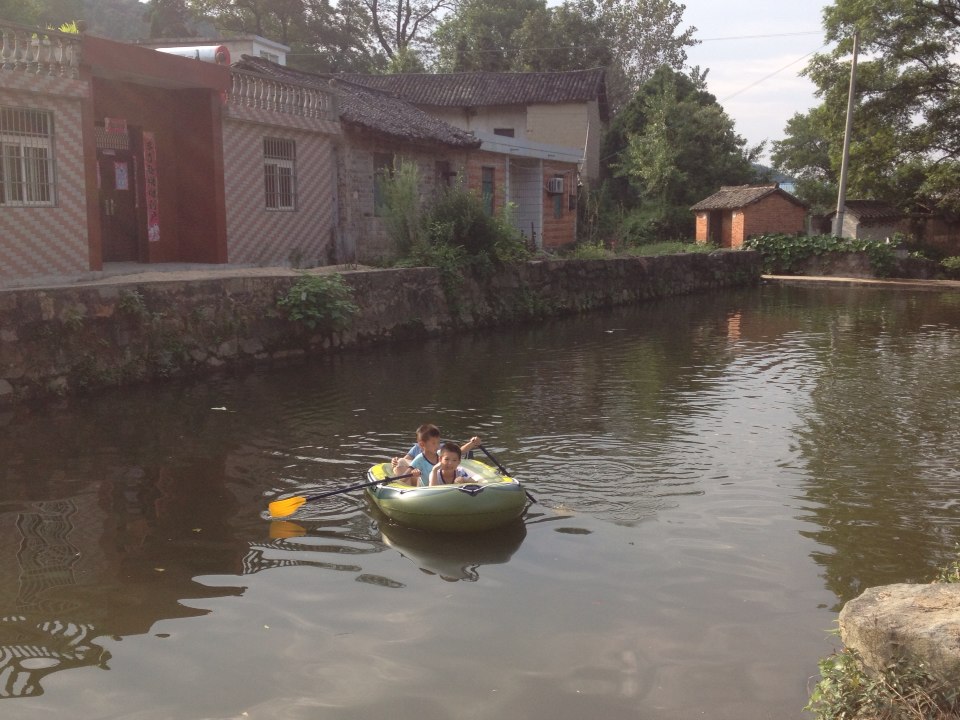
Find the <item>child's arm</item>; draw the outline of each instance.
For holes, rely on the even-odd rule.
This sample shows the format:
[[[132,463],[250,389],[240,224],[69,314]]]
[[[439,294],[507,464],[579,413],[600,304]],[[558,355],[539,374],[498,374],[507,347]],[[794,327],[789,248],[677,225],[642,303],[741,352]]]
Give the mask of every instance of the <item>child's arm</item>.
[[[429,480],[429,486],[435,486],[444,484],[440,481],[439,471],[440,465],[436,464],[432,469],[430,473]]]
[[[461,446],[461,451],[464,455],[482,444],[481,438],[478,436],[474,436],[467,442]]]

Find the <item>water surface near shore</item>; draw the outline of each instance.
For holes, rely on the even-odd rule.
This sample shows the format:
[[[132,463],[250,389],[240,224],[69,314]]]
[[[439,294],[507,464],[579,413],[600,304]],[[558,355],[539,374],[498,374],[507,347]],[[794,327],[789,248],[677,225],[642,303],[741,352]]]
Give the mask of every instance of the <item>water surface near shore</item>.
[[[382,713],[394,718],[799,718],[818,659],[838,644],[827,634],[842,603],[872,584],[929,579],[960,539],[960,434],[960,295],[871,289],[768,287],[678,299],[518,328],[407,342],[332,357],[306,367],[120,391],[39,409],[20,408],[0,414],[0,573],[0,711],[4,718],[368,718]],[[392,526],[356,492],[308,504],[286,524],[268,521],[266,503],[284,494],[307,494],[361,481],[366,466],[409,447],[416,424],[432,420],[457,441],[477,433],[538,500],[522,523],[488,534],[451,539]]]

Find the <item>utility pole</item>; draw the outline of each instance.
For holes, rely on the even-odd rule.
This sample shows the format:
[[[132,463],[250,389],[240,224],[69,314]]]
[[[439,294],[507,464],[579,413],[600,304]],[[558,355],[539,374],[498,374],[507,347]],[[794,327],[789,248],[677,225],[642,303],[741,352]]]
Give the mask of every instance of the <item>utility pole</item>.
[[[849,158],[850,134],[851,136],[853,110],[856,91],[856,74],[859,44],[859,28],[853,34],[853,53],[851,67],[845,128],[842,155],[837,206],[833,227],[833,236],[842,237],[845,210],[846,192]]]

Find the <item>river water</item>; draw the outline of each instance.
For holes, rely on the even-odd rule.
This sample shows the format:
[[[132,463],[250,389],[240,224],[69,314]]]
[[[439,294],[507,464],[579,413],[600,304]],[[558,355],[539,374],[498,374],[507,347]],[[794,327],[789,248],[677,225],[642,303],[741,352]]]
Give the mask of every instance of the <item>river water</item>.
[[[341,718],[442,719],[801,718],[819,659],[840,645],[830,633],[842,603],[874,584],[928,580],[955,555],[960,535],[960,294],[845,288],[766,286],[755,289],[689,297],[543,323],[349,352],[303,367],[140,388],[0,415],[0,714],[4,718]],[[488,534],[449,539],[390,526],[357,491],[306,504],[289,522],[269,522],[265,505],[283,494],[308,494],[362,481],[365,467],[410,447],[418,423],[437,422],[445,437],[462,440],[477,433],[536,499],[522,522]]]

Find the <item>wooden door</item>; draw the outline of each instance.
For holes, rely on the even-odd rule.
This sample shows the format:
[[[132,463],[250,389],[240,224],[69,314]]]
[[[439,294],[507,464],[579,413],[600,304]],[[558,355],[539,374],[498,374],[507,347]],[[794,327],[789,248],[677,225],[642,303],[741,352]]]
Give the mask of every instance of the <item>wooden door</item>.
[[[131,152],[127,150],[98,150],[98,160],[100,211],[104,262],[140,261],[139,235],[136,208],[137,169]]]

